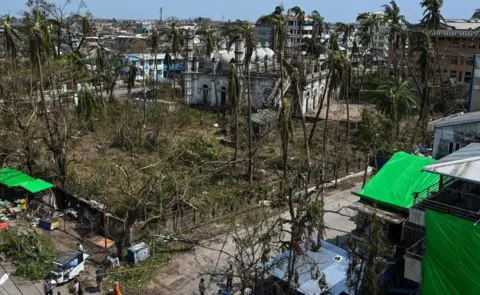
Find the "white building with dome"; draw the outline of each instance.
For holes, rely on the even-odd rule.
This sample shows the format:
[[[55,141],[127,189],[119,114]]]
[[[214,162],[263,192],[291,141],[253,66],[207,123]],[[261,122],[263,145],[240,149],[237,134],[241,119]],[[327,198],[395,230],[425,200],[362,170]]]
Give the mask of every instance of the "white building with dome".
[[[246,83],[244,66],[245,50],[243,41],[238,41],[228,49],[224,43],[220,50],[214,52],[208,57],[195,56],[193,42],[193,32],[189,31],[187,34],[185,67],[184,72],[185,104],[190,105],[196,105],[217,108],[225,107],[229,104],[228,91],[228,75],[231,59],[235,61],[240,79],[241,94],[240,98],[242,111],[246,106]],[[255,110],[278,107],[281,101],[280,88],[280,66],[274,51],[270,48],[268,43],[257,44],[250,61],[250,68],[252,99],[252,106]],[[302,112],[307,115],[314,115],[318,109],[321,96],[325,88],[326,70],[325,58],[320,58],[318,63],[308,62],[304,55],[293,56],[291,48],[291,38],[287,37],[285,52],[285,59],[293,64],[299,69],[301,85]],[[290,82],[285,74],[283,88],[286,95],[289,90]]]

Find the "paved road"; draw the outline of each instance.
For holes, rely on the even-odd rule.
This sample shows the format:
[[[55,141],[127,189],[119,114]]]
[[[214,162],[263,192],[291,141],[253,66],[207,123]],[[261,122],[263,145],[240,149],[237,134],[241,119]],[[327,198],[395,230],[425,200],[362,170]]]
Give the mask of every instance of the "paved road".
[[[225,254],[221,254],[219,260],[218,267],[215,274],[215,265],[219,256],[218,249],[222,248],[226,235],[222,235],[201,243],[211,249],[200,247],[195,251],[178,255],[173,258],[170,266],[155,278],[153,283],[149,286],[150,288],[159,287],[165,294],[180,295],[184,295],[199,294],[198,289],[198,285],[200,278],[204,278],[207,286],[207,294],[216,294],[219,289],[224,285],[225,281],[224,274],[229,264],[233,263],[233,259]],[[338,229],[342,231],[330,230],[326,230],[326,240],[331,239],[334,241],[336,237],[344,235],[344,231],[349,232],[355,228],[355,224],[349,217],[331,213],[325,213],[325,222],[326,226]],[[336,211],[358,200],[358,197],[352,195],[350,191],[360,189],[362,185],[358,184],[353,188],[342,191],[330,190],[325,199],[326,202],[325,209],[328,210]],[[235,247],[232,239],[228,237],[224,247],[224,252],[235,254]],[[342,209],[342,213],[354,216],[354,213],[348,209]],[[234,289],[236,283],[234,278]]]

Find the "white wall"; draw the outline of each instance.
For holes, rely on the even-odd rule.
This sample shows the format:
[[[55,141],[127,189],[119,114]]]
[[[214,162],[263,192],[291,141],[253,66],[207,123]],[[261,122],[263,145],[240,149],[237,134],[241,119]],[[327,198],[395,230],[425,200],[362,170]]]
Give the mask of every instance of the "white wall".
[[[449,148],[449,142],[453,143],[453,148],[452,152],[460,148],[464,147],[469,144],[475,142],[477,143],[480,142],[480,122],[473,123],[459,124],[458,125],[439,127],[434,127],[434,139],[432,156],[436,159],[440,158],[450,153]]]

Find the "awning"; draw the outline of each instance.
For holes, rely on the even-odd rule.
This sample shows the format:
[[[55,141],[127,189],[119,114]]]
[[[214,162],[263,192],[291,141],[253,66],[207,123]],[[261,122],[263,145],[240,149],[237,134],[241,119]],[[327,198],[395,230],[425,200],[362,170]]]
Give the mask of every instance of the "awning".
[[[396,224],[400,224],[408,218],[402,215],[402,214],[386,210],[386,209],[375,207],[374,204],[361,200],[354,203],[350,204],[347,208],[366,214],[371,215],[375,214],[382,219],[388,222]]]
[[[54,185],[50,183],[40,179],[36,179],[18,170],[10,168],[4,168],[0,170],[0,184],[1,184],[10,188],[15,187],[21,187],[26,190],[32,193],[36,193],[53,187]]]

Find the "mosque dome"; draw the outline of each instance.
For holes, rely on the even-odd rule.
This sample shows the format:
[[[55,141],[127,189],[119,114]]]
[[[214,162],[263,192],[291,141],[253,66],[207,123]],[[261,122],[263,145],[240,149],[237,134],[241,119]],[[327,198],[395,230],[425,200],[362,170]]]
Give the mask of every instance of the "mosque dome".
[[[272,59],[275,55],[275,52],[269,47],[269,43],[267,42],[265,42],[264,47],[265,48],[263,48],[266,53],[266,55],[268,59]]]
[[[265,48],[262,48],[260,44],[257,44],[255,51],[256,52],[256,56],[257,58],[257,55],[260,60],[264,60],[264,59],[267,54],[267,52],[263,49]]]

